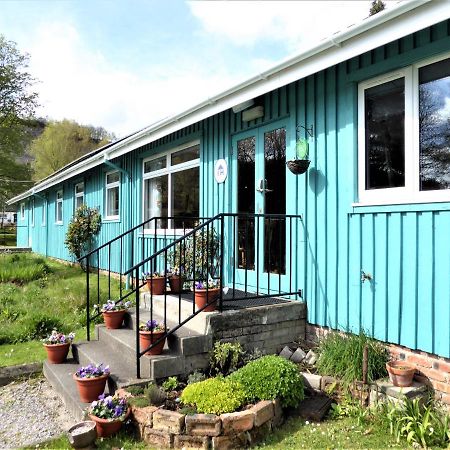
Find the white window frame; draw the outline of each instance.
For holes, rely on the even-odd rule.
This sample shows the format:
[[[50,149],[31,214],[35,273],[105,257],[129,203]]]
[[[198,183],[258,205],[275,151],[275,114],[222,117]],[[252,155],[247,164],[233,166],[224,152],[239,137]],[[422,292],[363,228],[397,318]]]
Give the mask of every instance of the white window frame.
[[[171,166],[171,155],[194,146],[200,146],[200,140],[196,140],[173,148],[168,151],[159,153],[147,158],[143,159],[142,164],[142,172],[143,176],[142,189],[142,221],[145,221],[145,190],[146,180],[158,177],[164,175],[168,175],[168,217],[173,216],[172,211],[172,197],[171,174],[197,167],[200,167],[200,157],[186,162]],[[181,234],[186,230],[173,228],[173,220],[168,220],[168,229],[159,228],[155,229],[151,227],[148,229],[143,229],[145,234],[158,234],[165,234],[168,232],[175,234]],[[146,162],[159,159],[165,156],[166,158],[166,168],[147,173],[144,172],[145,164]]]
[[[35,199],[33,198],[31,199],[30,200],[30,215],[31,215],[30,219],[30,223],[33,228],[35,225]]]
[[[62,225],[63,223],[63,215],[64,217],[63,210],[63,204],[64,206],[63,199],[64,201],[63,194],[63,189],[61,189],[56,191],[55,211],[55,224]],[[61,220],[59,220],[58,216],[58,212],[59,204],[61,204]],[[59,195],[61,195],[61,198],[58,198]]]
[[[25,218],[25,203],[23,202],[21,203],[20,204],[20,220],[24,220]]]
[[[420,191],[420,170],[419,159],[420,155],[419,134],[419,68],[450,58],[450,52],[421,61],[403,69],[380,76],[360,83],[358,87],[358,201],[351,206],[362,206],[417,203],[446,202],[450,201],[450,189],[442,190],[436,190]],[[397,79],[405,77],[405,187],[365,190],[365,183],[366,157],[365,140],[365,98],[364,94],[366,89]]]
[[[47,206],[47,201],[48,200],[44,199],[42,201],[42,207],[41,224],[42,226],[46,226]]]
[[[105,173],[105,216],[104,220],[120,220],[120,204],[121,206],[120,197],[120,193],[121,175],[120,171],[116,170],[114,170]],[[108,215],[108,197],[108,190],[111,189],[116,189],[114,188],[118,188],[119,209],[119,214],[117,215]],[[108,175],[115,174],[113,173],[118,173],[119,177],[119,180],[115,182],[109,183],[107,182],[108,178]]]
[[[82,199],[81,205],[82,204],[84,204],[84,199],[85,187],[84,182],[80,182],[74,185],[74,211],[76,211],[77,207],[77,199],[81,197]],[[81,186],[82,188],[82,192],[77,192],[77,188]]]

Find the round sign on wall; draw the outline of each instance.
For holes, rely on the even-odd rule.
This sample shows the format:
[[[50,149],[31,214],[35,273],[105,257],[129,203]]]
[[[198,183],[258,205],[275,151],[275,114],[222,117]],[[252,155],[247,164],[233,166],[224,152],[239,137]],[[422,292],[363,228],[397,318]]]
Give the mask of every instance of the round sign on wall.
[[[214,171],[214,173],[215,179],[217,183],[222,183],[226,180],[227,176],[227,163],[225,159],[220,159],[215,162]]]

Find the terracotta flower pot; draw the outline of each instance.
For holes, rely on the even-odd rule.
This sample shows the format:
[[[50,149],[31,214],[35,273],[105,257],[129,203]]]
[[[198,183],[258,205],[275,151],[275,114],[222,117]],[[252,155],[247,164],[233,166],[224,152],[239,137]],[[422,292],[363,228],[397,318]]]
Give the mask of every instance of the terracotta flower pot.
[[[107,329],[117,329],[121,328],[126,310],[119,310],[115,311],[111,311],[105,312],[102,313],[104,321],[105,324]]]
[[[389,374],[390,379],[394,386],[403,387],[407,387],[412,385],[413,378],[415,373],[415,366],[409,363],[402,361],[390,361],[386,363],[386,368]]]
[[[125,418],[113,420],[109,419],[103,419],[93,415],[89,414],[89,418],[96,423],[96,430],[98,437],[106,437],[110,436],[120,430],[124,421],[125,421],[129,414],[129,409],[125,417]]]
[[[87,378],[78,378],[74,373],[73,378],[76,382],[81,401],[87,403],[97,400],[99,396],[104,392],[105,386],[109,375],[107,374],[103,375],[99,377]]]
[[[160,295],[164,294],[166,282],[166,278],[164,277],[154,276],[156,277],[151,278],[147,278],[146,281],[149,292],[153,293],[155,295]]]
[[[220,288],[211,288],[207,290],[205,289],[196,289],[194,297],[196,306],[200,309],[204,306],[209,303],[209,305],[202,311],[207,312],[215,311],[217,306],[217,301],[216,301],[219,296],[220,292]]]
[[[162,331],[157,331],[153,332],[147,331],[139,331],[140,337],[140,349],[141,351],[147,348],[154,342],[161,337],[165,333]],[[165,339],[164,339],[150,350],[145,353],[147,355],[158,355],[162,353],[165,343]]]
[[[47,353],[47,357],[48,361],[52,364],[59,364],[63,363],[66,359],[70,348],[70,343],[64,343],[62,344],[44,344]]]
[[[182,292],[183,288],[183,282],[182,278],[178,275],[173,275],[169,277],[169,282],[171,293],[178,293]]]

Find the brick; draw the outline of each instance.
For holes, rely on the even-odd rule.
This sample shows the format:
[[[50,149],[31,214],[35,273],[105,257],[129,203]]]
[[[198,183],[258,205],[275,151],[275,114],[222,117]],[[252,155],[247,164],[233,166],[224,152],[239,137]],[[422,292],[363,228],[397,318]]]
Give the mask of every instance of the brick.
[[[274,415],[273,422],[272,422],[274,427],[279,427],[283,422],[284,417],[283,416],[283,410],[280,403],[279,399],[274,399],[276,400],[273,400]]]
[[[144,441],[151,446],[155,446],[159,448],[173,448],[173,436],[172,434],[152,429],[153,428],[146,427],[144,431]]]
[[[258,442],[269,436],[272,431],[272,423],[269,421],[258,427],[254,427],[253,429],[248,432],[250,436],[250,440],[249,445],[252,446]]]
[[[274,413],[273,402],[269,400],[264,401],[260,401],[250,409],[254,414],[254,426],[259,427],[263,424],[269,421],[274,417]]]
[[[217,415],[213,414],[195,414],[186,416],[185,420],[186,428],[186,433],[195,436],[216,436],[220,435],[221,429],[222,424],[220,419]]]
[[[444,361],[440,361],[440,360],[433,363],[433,368],[435,368],[435,369],[449,373],[450,373],[450,363]],[[435,367],[435,363],[436,365],[438,367]]]
[[[319,375],[313,374],[306,372],[302,372],[301,375],[303,376],[305,387],[311,389],[320,390],[321,388],[321,381],[322,377]]]
[[[122,388],[120,388],[115,391],[115,395],[121,398],[125,398],[127,399],[131,397],[133,397],[131,393]]]
[[[431,362],[427,357],[417,354],[406,354],[406,361],[413,364],[423,367],[429,368],[433,367]]]
[[[248,442],[247,433],[238,433],[240,434],[232,435],[218,436],[212,438],[212,448],[215,450],[232,450],[242,448],[247,446]]]
[[[163,431],[175,434],[181,434],[184,429],[185,415],[172,411],[161,409],[154,412],[153,415],[153,429]]]
[[[441,401],[447,404],[448,405],[450,405],[450,395],[448,394],[442,394],[441,399]]]
[[[250,409],[245,411],[240,411],[240,412],[221,414],[220,418],[222,422],[224,434],[228,435],[231,434],[238,433],[250,430],[254,425],[254,414]]]
[[[437,370],[424,368],[421,368],[418,370],[420,375],[424,376],[432,380],[443,382],[446,381],[446,377],[445,377],[444,373],[441,372]]]
[[[210,438],[206,436],[199,436],[179,435],[175,435],[174,438],[173,447],[175,448],[187,450],[208,450],[209,446]]]
[[[450,384],[446,383],[444,383],[432,380],[432,385],[435,390],[445,393],[450,394]]]
[[[152,422],[153,414],[158,408],[154,406],[139,407],[131,406],[132,419],[140,425],[152,427]]]

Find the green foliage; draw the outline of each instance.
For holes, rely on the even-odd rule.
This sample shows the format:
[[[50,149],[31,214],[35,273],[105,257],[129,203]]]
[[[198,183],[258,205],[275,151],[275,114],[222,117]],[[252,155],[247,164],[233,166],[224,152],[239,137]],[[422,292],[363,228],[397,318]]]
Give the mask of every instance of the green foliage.
[[[194,405],[199,413],[219,414],[233,412],[237,410],[245,401],[245,394],[241,384],[228,378],[217,377],[212,378],[196,383],[188,385],[184,390],[181,396],[182,403],[186,405]]]
[[[142,408],[149,406],[151,404],[148,398],[149,397],[142,396],[138,396],[136,397],[132,397],[128,398],[128,404],[131,406]]]
[[[362,406],[359,401],[349,396],[345,396],[338,404],[334,403],[332,405],[329,413],[329,417],[335,419],[347,417],[356,418],[358,426],[362,426],[368,422],[371,410]]]
[[[373,0],[371,6],[369,13],[369,16],[371,16],[378,13],[385,9],[385,3],[381,0]]]
[[[227,342],[224,343],[216,342],[213,349],[210,354],[210,366],[212,374],[220,374],[225,376],[236,370],[243,362],[243,358],[245,353],[240,343],[238,342],[233,343]]]
[[[144,393],[147,397],[151,405],[159,406],[163,404],[166,400],[167,399],[167,395],[164,390],[153,383],[149,383],[149,384],[145,390]]]
[[[197,414],[198,413],[197,409],[193,406],[188,405],[183,407],[179,409],[180,414],[191,415]]]
[[[76,211],[69,224],[66,235],[65,244],[68,249],[70,254],[74,255],[78,259],[87,251],[90,249],[94,236],[99,233],[101,225],[101,216],[98,209],[88,207],[85,205],[81,205]]]
[[[303,379],[296,365],[280,356],[268,355],[249,363],[230,375],[228,379],[239,382],[243,386],[247,402],[254,402],[260,400],[267,400],[279,398],[283,407],[291,406],[295,408],[304,397],[304,388]]]
[[[187,380],[187,384],[191,384],[199,382],[205,380],[206,377],[205,376],[203,373],[196,371],[194,372],[188,376]]]
[[[169,377],[162,383],[162,387],[167,393],[176,389],[179,383],[178,384],[178,380],[176,376],[172,376],[174,377]]]
[[[332,376],[341,379],[344,386],[349,386],[356,380],[362,380],[363,356],[364,347],[368,345],[368,381],[371,382],[382,377],[386,376],[385,364],[388,360],[388,353],[384,345],[377,341],[369,337],[362,331],[358,335],[352,334],[343,335],[338,333],[330,333],[322,339],[319,345],[319,357],[317,363],[317,368],[320,374]]]
[[[143,386],[137,385],[135,386],[128,386],[126,389],[131,395],[136,396],[143,395],[144,393],[145,388]]]
[[[113,135],[109,134],[102,128],[95,128],[91,126],[85,126],[69,120],[65,119],[61,121],[52,121],[48,122],[42,134],[33,141],[31,151],[34,157],[34,163],[35,179],[38,180],[42,179],[76,159],[95,149],[108,143],[113,139]]]
[[[0,283],[12,282],[14,283],[21,284],[42,278],[43,278],[52,271],[43,258],[37,257],[31,257],[25,254],[22,255],[15,254],[11,255],[0,255]]]
[[[447,447],[450,442],[450,420],[448,415],[436,409],[432,401],[422,405],[419,399],[412,400],[405,397],[403,405],[390,403],[382,405],[379,412],[385,415],[389,423],[391,434],[393,434],[398,442],[403,438],[410,445],[418,445],[427,448],[431,446]]]

